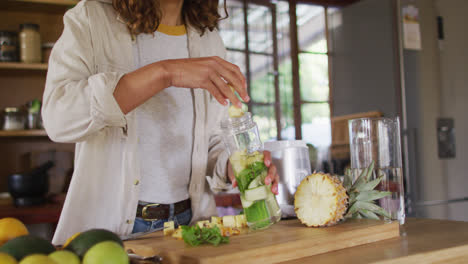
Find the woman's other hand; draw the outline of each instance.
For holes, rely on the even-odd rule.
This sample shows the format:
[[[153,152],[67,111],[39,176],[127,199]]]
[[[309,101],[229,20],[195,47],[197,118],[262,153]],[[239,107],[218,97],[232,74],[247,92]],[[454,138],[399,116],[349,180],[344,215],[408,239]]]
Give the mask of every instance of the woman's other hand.
[[[265,184],[267,185],[271,184],[271,191],[276,195],[278,195],[278,191],[279,177],[276,166],[272,163],[271,157],[271,153],[268,151],[263,151],[264,157],[264,163],[265,165],[268,169],[268,173],[266,178],[265,179]],[[237,182],[231,166],[230,161],[228,161],[228,176],[233,188],[237,187]]]
[[[168,60],[163,62],[163,66],[168,75],[168,86],[182,87],[187,88],[201,88],[206,90],[215,97],[218,102],[227,106],[227,98],[234,105],[241,107],[241,103],[231,88],[232,86],[244,101],[248,102],[250,99],[247,93],[247,88],[245,78],[238,66],[220,58],[215,56],[209,57],[182,59]]]
[[[271,159],[271,154],[268,150],[263,152],[264,156],[264,163],[267,167],[268,169],[268,173],[266,178],[265,179],[265,184],[267,185],[271,184],[271,191],[276,195],[278,195],[278,191],[279,175],[278,175],[276,166],[273,163]]]

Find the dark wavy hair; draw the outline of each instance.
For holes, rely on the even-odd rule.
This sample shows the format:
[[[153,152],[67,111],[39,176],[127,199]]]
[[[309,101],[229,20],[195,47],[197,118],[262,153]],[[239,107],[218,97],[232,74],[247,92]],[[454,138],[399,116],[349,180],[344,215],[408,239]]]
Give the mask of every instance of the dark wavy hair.
[[[121,17],[125,20],[130,33],[136,35],[142,33],[153,33],[158,27],[161,21],[162,16],[160,8],[160,0],[113,0],[113,7]],[[222,18],[218,9],[218,0],[184,0],[182,11],[182,18],[185,25],[190,25],[199,31],[200,35],[203,35],[207,29],[211,31],[218,27],[218,21],[227,17],[226,2],[226,0],[224,0],[224,9],[226,16]]]

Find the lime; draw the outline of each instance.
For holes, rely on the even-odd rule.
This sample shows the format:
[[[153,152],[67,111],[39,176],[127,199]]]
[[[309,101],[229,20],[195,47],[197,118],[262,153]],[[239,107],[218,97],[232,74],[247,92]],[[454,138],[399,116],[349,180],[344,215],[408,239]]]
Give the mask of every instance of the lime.
[[[67,239],[63,246],[63,248],[69,247],[67,246],[77,237],[82,233],[80,232],[78,232],[76,233]]]
[[[5,253],[1,253],[0,251],[0,263],[3,264],[16,264],[18,263],[15,258],[8,254]]]
[[[18,261],[22,260],[25,257],[34,254],[41,254],[48,255],[56,250],[54,246],[48,241],[42,238],[31,235],[26,235],[17,237],[9,241],[0,247],[0,251],[8,254],[14,257]]]
[[[64,245],[64,249],[72,251],[76,254],[81,258],[83,258],[86,252],[93,246],[100,242],[107,241],[112,241],[116,242],[123,247],[123,243],[118,235],[108,230],[102,229],[91,229],[84,232],[76,234],[70,238],[71,240],[66,247]]]
[[[61,251],[56,251],[50,254],[49,253],[49,258],[53,259],[57,264],[80,264],[80,260],[78,256],[72,252],[67,250],[59,250]]]
[[[129,260],[128,256],[123,247],[117,243],[113,241],[105,241],[97,244],[90,248],[86,253],[83,259],[83,264],[128,264]]]
[[[19,263],[20,264],[57,264],[54,260],[45,255],[41,254],[32,254],[22,259]]]

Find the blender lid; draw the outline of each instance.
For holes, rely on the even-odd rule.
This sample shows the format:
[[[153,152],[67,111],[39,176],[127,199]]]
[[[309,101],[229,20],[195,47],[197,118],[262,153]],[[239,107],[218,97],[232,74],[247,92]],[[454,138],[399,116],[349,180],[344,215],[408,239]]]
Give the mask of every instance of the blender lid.
[[[264,145],[264,149],[271,151],[278,151],[287,148],[307,148],[307,144],[305,141],[301,140],[282,140],[278,141],[273,141],[265,142]]]

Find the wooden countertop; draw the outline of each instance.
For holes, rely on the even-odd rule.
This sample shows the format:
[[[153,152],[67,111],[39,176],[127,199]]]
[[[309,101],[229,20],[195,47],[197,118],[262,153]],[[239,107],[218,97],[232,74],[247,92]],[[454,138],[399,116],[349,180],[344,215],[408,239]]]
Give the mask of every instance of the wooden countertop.
[[[221,259],[225,263],[237,262],[245,263],[246,256],[255,258],[260,263],[302,264],[369,263],[377,263],[381,264],[394,263],[468,263],[468,222],[462,222],[442,220],[409,218],[399,231],[403,234],[399,237],[386,239],[376,242],[368,241],[364,243],[353,242],[378,233],[374,231],[368,231],[352,236],[343,236],[343,229],[354,222],[341,224],[330,228],[310,229],[305,228],[302,236],[309,238],[298,244],[294,237],[298,235],[292,230],[297,226],[294,221],[288,225],[283,221],[262,233],[248,237],[233,237],[228,246],[191,248],[184,245],[182,241],[177,241],[172,238],[166,238],[161,234],[155,233],[134,241],[125,241],[126,247],[133,249],[138,254],[148,256],[161,254],[167,263],[220,263]],[[256,242],[255,247],[247,250],[241,247],[250,239]],[[329,250],[321,249],[342,243],[348,243],[349,245]],[[327,234],[332,234],[334,238],[333,244],[323,242]],[[274,243],[265,247],[259,245],[271,242],[265,241],[265,237],[270,237]],[[292,253],[296,255],[297,259],[285,261],[283,259],[293,259],[288,256]],[[312,235],[304,231],[312,231],[318,239],[309,239]],[[276,250],[268,254],[264,252],[272,249]],[[228,259],[235,259],[238,261],[224,261]],[[181,262],[180,260],[191,260],[191,262]],[[233,247],[237,248],[237,253],[233,252]],[[279,260],[278,255],[282,255],[283,260]],[[281,230],[281,224],[286,227]],[[285,239],[290,242],[285,243]]]
[[[282,264],[301,264],[312,263],[316,264],[343,263],[468,263],[468,222],[427,219],[419,219],[409,218],[406,223],[401,229],[403,233],[400,237],[331,252],[286,262],[282,262]]]

